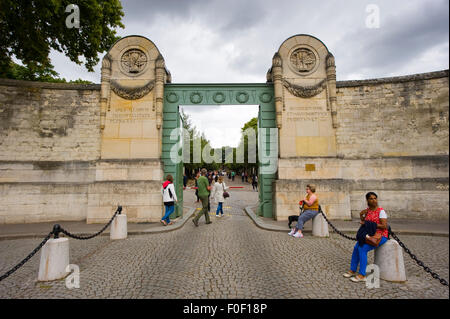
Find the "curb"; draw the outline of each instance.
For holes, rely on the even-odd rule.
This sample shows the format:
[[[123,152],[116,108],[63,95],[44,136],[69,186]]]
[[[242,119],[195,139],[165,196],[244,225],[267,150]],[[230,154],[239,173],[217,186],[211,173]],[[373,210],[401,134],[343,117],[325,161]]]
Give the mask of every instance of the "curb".
[[[264,222],[256,216],[251,207],[245,207],[244,211],[245,211],[248,216],[252,219],[256,226],[264,230],[282,232],[288,232],[290,228],[287,228],[271,225]],[[444,237],[449,237],[449,233],[441,231],[433,231],[411,230],[394,230],[394,234],[413,235],[429,236]],[[356,234],[358,229],[350,229],[342,228],[344,229],[339,229],[342,233],[351,234]],[[312,233],[312,230],[304,230],[303,233]],[[334,229],[330,229],[330,233],[334,233]]]
[[[195,208],[184,206],[190,210],[185,214],[184,214],[182,218],[172,225],[168,226],[161,226],[157,228],[153,229],[146,230],[128,231],[126,235],[135,235],[152,234],[168,232],[176,230],[184,226],[187,220],[192,216],[195,211]],[[0,240],[20,239],[31,238],[39,238],[44,237],[48,235],[48,233],[37,234],[35,233],[27,233],[23,234],[16,234],[0,235]],[[108,229],[103,232],[98,236],[110,236],[110,230]],[[88,233],[74,232],[73,235],[91,235],[95,233]],[[62,232],[60,235],[61,238],[66,237]]]

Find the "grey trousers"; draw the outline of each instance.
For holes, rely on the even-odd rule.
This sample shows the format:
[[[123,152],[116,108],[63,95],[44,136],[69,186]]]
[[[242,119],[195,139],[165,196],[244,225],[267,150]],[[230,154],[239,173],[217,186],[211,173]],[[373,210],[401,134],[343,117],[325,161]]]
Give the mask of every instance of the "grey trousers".
[[[309,220],[313,218],[319,213],[318,211],[310,210],[306,210],[299,216],[297,224],[295,227],[296,230],[303,230],[304,223]]]

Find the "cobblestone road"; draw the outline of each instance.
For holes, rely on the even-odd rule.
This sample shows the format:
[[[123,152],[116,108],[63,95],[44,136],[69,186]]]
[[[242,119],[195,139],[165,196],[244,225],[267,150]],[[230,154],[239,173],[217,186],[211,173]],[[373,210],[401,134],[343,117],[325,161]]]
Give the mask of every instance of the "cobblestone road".
[[[122,241],[110,241],[106,235],[86,241],[70,239],[70,263],[80,266],[80,288],[67,289],[64,280],[49,282],[37,282],[39,253],[14,274],[0,283],[0,298],[276,298],[421,298],[449,298],[449,290],[416,265],[408,256],[404,255],[408,282],[403,284],[386,282],[382,280],[378,289],[367,289],[364,283],[354,283],[341,276],[349,267],[351,254],[354,243],[335,234],[328,238],[314,238],[308,233],[302,240],[291,237],[285,233],[266,231],[258,228],[242,211],[243,207],[256,203],[258,194],[248,189],[232,191],[232,201],[225,204],[225,216],[221,218],[212,217],[213,224],[205,225],[203,216],[196,228],[190,220],[181,229],[165,233],[145,235],[134,235]],[[413,236],[398,236],[423,262],[447,280],[449,276],[449,237]],[[28,254],[43,239],[0,240],[0,275],[5,272]],[[191,193],[185,195],[185,206],[195,206],[193,197]],[[369,255],[369,263],[373,262],[373,251]],[[215,204],[210,212],[214,217]]]

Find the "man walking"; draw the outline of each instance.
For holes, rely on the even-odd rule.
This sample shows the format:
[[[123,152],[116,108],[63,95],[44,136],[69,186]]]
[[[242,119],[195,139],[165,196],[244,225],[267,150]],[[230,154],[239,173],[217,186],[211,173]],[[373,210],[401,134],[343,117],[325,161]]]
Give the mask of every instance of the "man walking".
[[[197,182],[198,186],[198,196],[200,199],[202,203],[202,210],[194,217],[193,222],[195,226],[198,226],[198,221],[203,214],[205,215],[206,224],[211,224],[210,217],[208,211],[208,202],[209,204],[208,198],[210,193],[211,187],[207,178],[206,177],[207,171],[204,167],[201,171],[201,176],[199,177]]]

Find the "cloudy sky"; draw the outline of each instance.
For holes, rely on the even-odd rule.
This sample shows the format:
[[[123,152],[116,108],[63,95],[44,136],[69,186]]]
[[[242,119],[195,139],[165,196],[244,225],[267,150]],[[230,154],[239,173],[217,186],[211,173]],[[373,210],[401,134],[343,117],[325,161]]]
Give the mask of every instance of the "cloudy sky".
[[[449,0],[272,0],[122,0],[124,15],[123,19],[124,29],[118,29],[118,35],[123,36],[135,34],[145,36],[154,42],[162,54],[171,73],[173,83],[264,83],[267,71],[271,65],[271,59],[283,41],[296,34],[309,34],[321,39],[336,58],[337,80],[353,80],[404,75],[449,69]],[[237,121],[244,123],[257,113],[257,107],[252,107],[252,111],[232,112],[228,109],[200,107],[192,115],[193,122],[207,131],[212,119],[229,117],[229,131],[238,130],[237,124],[231,125]],[[81,78],[100,84],[100,62],[93,74],[57,53],[52,53],[51,58],[57,72],[67,79]],[[367,5],[375,5],[379,13],[379,28],[367,28],[368,17],[376,13]],[[214,147],[217,133],[209,137]],[[231,114],[239,114],[235,119]]]

